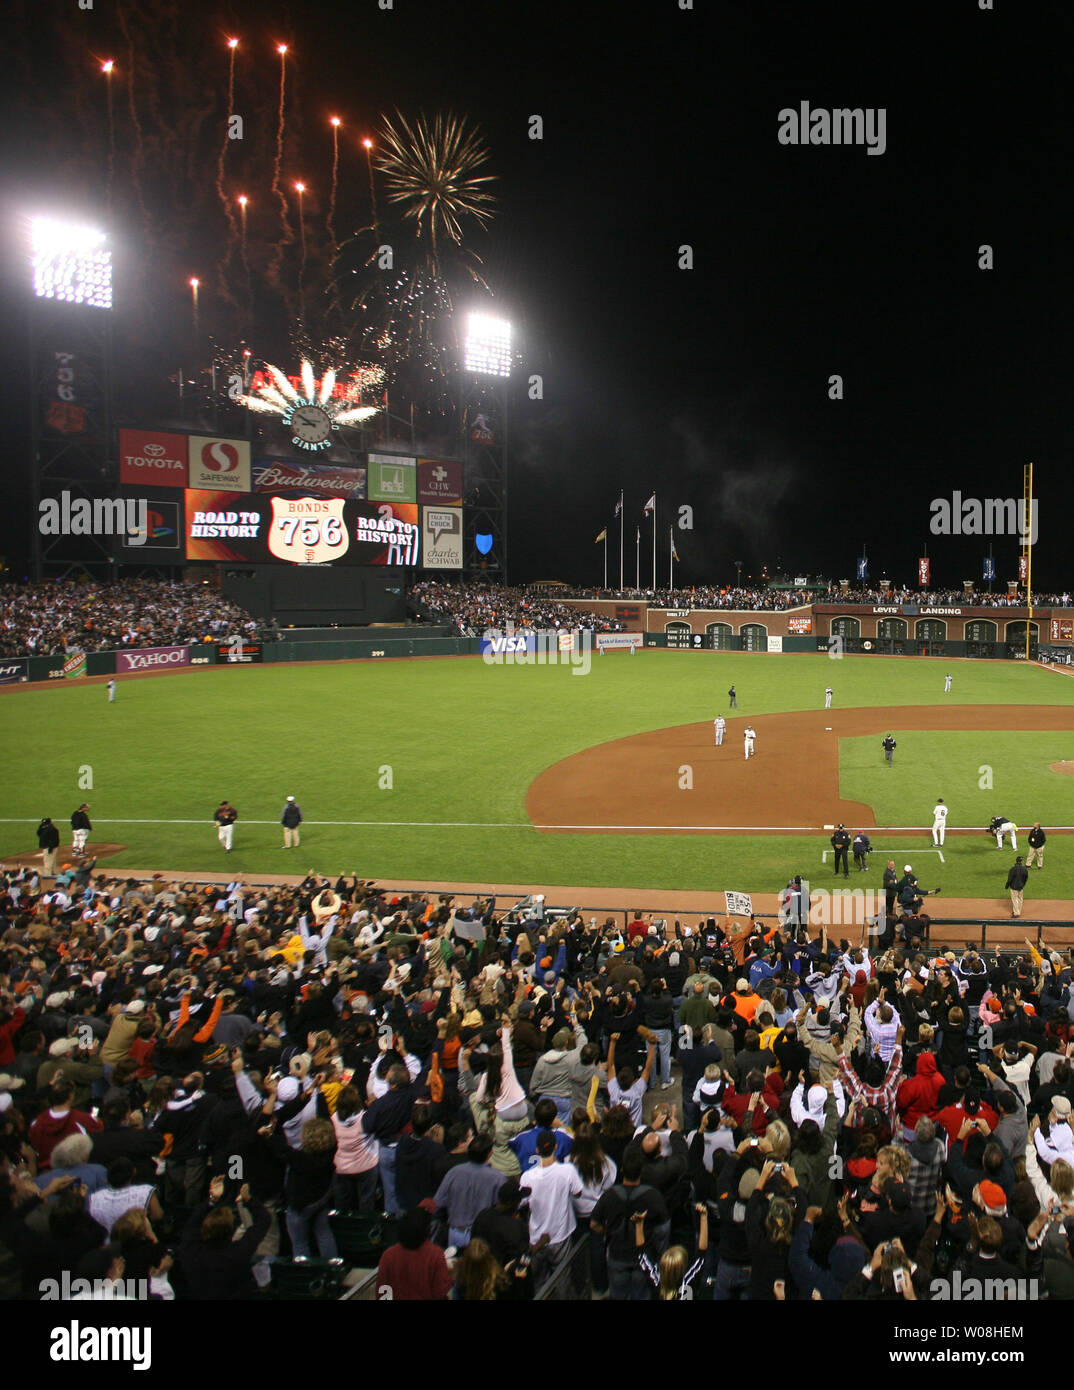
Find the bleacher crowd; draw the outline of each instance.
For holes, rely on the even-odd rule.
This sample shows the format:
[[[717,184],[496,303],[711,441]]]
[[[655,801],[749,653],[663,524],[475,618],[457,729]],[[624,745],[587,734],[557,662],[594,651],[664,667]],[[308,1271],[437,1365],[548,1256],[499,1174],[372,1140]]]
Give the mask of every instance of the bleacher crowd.
[[[438,581],[422,581],[412,585],[408,592],[412,608],[429,620],[450,625],[457,636],[476,637],[488,630],[504,631],[508,623],[516,630],[531,629],[539,631],[585,629],[602,632],[623,631],[622,623],[558,602],[555,597],[540,589],[486,585],[455,584]]]
[[[273,624],[258,620],[225,598],[219,590],[205,583],[131,579],[113,582],[42,581],[36,583],[0,585],[0,656],[52,655],[74,651],[88,652],[183,645],[229,639],[236,634],[257,641],[274,640],[278,635]]]
[[[29,868],[0,874],[0,1289],[6,1299],[38,1298],[48,1280],[138,1278],[156,1299],[255,1299],[285,1276],[344,1269],[356,1231],[385,1227],[376,1256],[379,1297],[511,1301],[545,1295],[618,1299],[911,1300],[940,1296],[953,1279],[997,1280],[1015,1297],[1074,1298],[1074,1090],[1070,959],[1032,944],[1016,960],[945,949],[921,936],[920,904],[911,901],[889,937],[833,942],[801,920],[790,889],[778,921],[709,918],[689,927],[635,915],[603,922],[532,899],[513,904],[386,893],[354,877],[267,888],[94,877],[91,866],[45,881]]]

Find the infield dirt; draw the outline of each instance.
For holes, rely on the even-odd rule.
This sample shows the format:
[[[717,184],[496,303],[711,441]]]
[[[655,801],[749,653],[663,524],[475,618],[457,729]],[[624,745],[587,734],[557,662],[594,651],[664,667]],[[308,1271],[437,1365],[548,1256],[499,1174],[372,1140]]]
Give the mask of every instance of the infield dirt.
[[[940,731],[1074,731],[1074,713],[1069,706],[905,706],[774,714],[728,718],[723,746],[715,748],[712,722],[675,726],[595,745],[549,767],[534,780],[527,791],[526,811],[534,827],[544,832],[769,834],[818,830],[837,823],[864,828],[877,825],[871,806],[842,798],[839,793],[839,737],[877,736],[877,764],[883,764],[882,738],[890,730]],[[744,756],[743,731],[748,724],[756,731],[755,752],[748,760]],[[689,765],[692,787],[688,797],[678,789],[679,769]]]

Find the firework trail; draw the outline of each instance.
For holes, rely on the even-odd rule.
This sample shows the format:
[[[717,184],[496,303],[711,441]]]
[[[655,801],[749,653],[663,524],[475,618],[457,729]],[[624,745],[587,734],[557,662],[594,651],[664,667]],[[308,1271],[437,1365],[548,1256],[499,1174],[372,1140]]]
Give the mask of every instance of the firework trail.
[[[114,176],[115,154],[115,136],[114,107],[112,87],[112,75],[114,68],[113,60],[106,60],[101,69],[105,76],[106,83],[108,125],[108,161],[106,187],[106,205],[110,215],[112,210],[112,195]]]
[[[299,304],[299,319],[305,321],[305,305],[304,286],[307,258],[307,248],[304,215],[304,194],[306,190],[305,185],[299,181],[295,186],[298,197],[301,253],[298,280]]]
[[[334,227],[334,221],[338,188],[339,150],[339,130],[341,123],[338,117],[333,117],[330,122],[333,130],[333,157],[329,205],[326,225],[330,244],[333,248],[337,242]]]
[[[225,160],[229,142],[230,123],[234,102],[234,86],[235,56],[239,41],[233,38],[228,40],[228,74],[225,107],[224,132],[217,163],[216,190],[228,220],[229,228],[229,248],[233,247],[235,228],[234,210],[224,191],[224,178]]]
[[[281,224],[285,242],[293,239],[290,234],[287,203],[280,182],[284,145],[286,110],[286,67],[287,45],[280,44],[277,49],[280,59],[280,79],[276,144],[271,193],[276,196],[280,206]]]
[[[248,311],[252,309],[252,285],[247,250],[247,213],[248,199],[246,195],[240,195],[238,199],[240,210],[240,254],[245,278],[247,305]]]
[[[372,160],[372,152],[373,143],[371,139],[365,138],[362,143],[366,153],[371,203],[371,221],[375,232],[379,237],[379,223],[376,202],[376,198]]]
[[[135,143],[131,166],[131,176],[141,211],[146,235],[150,235],[150,222],[148,210],[145,203],[139,171],[144,162],[145,153],[143,128],[139,116],[135,98],[134,85],[135,52],[133,38],[127,20],[126,12],[122,7],[118,7],[117,12],[120,27],[127,46],[127,90],[129,111],[135,135]]]

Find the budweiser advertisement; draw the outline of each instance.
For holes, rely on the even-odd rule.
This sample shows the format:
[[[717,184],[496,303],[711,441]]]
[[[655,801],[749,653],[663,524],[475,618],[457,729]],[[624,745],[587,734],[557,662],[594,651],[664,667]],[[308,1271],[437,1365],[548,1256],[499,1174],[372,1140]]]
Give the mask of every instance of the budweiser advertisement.
[[[188,484],[188,436],[180,434],[121,429],[119,433],[120,445],[120,483],[127,484],[185,488]]]
[[[147,649],[127,649],[116,652],[116,669],[118,673],[173,669],[190,665],[190,646]]]
[[[366,495],[367,473],[365,468],[342,466],[331,463],[296,463],[285,460],[261,459],[254,462],[252,474],[252,490],[256,493],[268,493],[289,496],[318,496],[363,499]]]
[[[251,473],[250,446],[247,440],[191,435],[188,441],[188,487],[234,490],[243,493],[251,491]]]

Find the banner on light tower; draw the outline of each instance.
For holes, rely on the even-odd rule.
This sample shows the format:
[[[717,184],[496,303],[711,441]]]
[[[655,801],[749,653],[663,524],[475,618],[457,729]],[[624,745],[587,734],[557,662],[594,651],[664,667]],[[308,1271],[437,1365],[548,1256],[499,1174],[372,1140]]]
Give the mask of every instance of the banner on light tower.
[[[928,557],[921,557],[918,561],[918,583],[919,587],[926,588],[930,586],[930,561]]]

